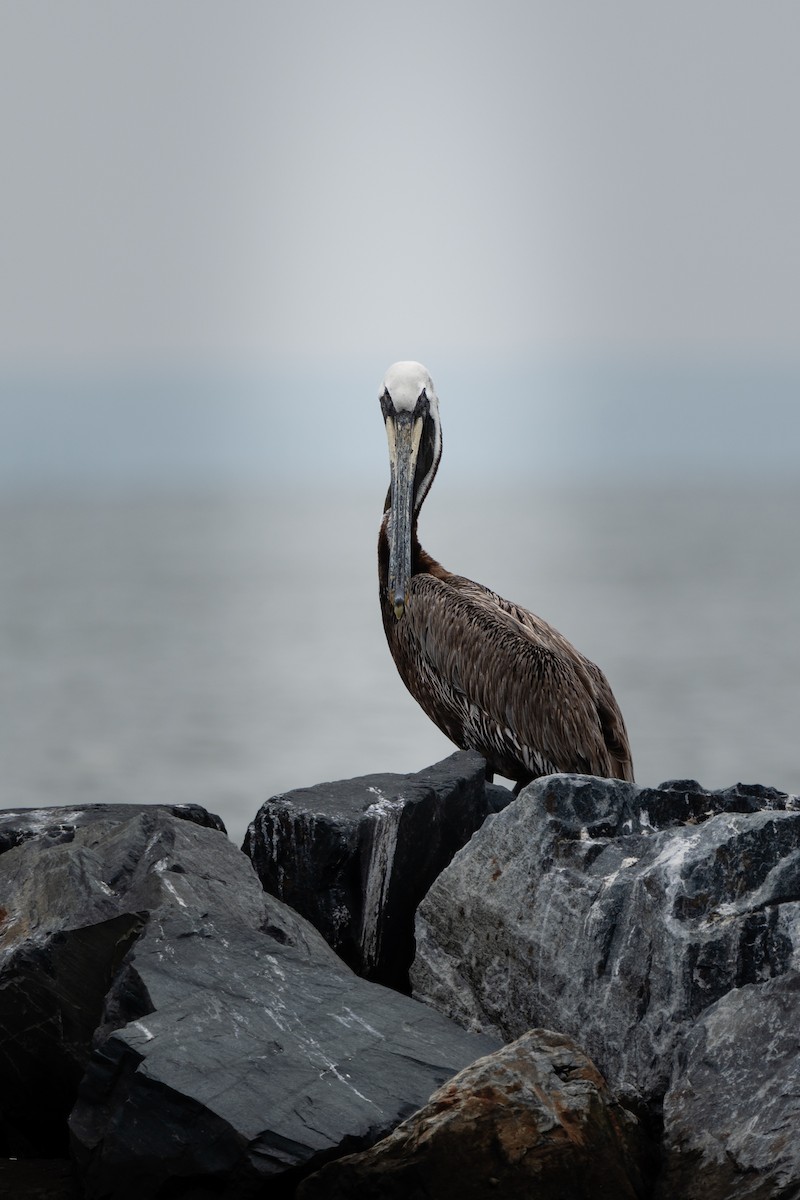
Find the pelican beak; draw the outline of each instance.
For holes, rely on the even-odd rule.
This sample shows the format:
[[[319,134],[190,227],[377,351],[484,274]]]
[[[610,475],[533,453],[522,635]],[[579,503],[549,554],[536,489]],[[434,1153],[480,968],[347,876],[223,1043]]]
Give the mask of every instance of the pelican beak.
[[[389,445],[391,476],[391,498],[389,530],[389,550],[388,597],[398,621],[404,615],[411,572],[411,533],[414,504],[414,488],[416,464],[423,424],[423,417],[414,418],[412,413],[401,412],[387,415],[386,426]]]

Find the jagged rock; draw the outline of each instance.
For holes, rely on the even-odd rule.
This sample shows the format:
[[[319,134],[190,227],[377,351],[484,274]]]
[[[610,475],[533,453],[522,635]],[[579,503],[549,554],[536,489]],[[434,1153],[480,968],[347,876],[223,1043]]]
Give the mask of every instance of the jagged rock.
[[[579,776],[553,776],[534,781],[508,809],[490,819],[433,885],[418,913],[417,956],[411,973],[415,995],[468,1026],[511,1039],[530,1027],[549,1026],[573,1036],[598,1065],[613,1090],[629,1103],[644,1102],[656,1111],[670,1081],[673,1052],[703,1012],[732,989],[784,974],[800,950],[800,801],[761,786],[708,793],[690,780],[653,789]]]
[[[50,1154],[34,1108],[35,1095],[47,1107],[49,1071],[61,1080],[46,1132],[56,1138],[85,1067],[70,1122],[72,1146],[89,1200],[211,1194],[238,1198],[260,1193],[269,1178],[271,1195],[288,1194],[292,1181],[336,1153],[369,1145],[424,1102],[435,1087],[496,1042],[473,1037],[422,1005],[355,977],[307,922],[262,890],[249,862],[221,833],[178,818],[164,808],[110,808],[98,812],[54,810],[41,814],[34,832],[0,856],[0,893],[6,906],[0,969],[0,1002],[14,1035],[0,1064],[0,1093],[7,1138],[24,1154]]]
[[[283,900],[312,923],[350,967],[364,977],[408,992],[408,970],[414,954],[413,925],[415,910],[436,877],[492,810],[511,800],[511,793],[500,787],[485,788],[485,761],[473,752],[458,752],[432,767],[411,775],[379,774],[300,789],[267,800],[249,829],[244,846],[266,891]]]
[[[68,1153],[67,1118],[87,1061],[90,1046],[113,975],[144,921],[138,910],[148,907],[150,896],[139,892],[123,910],[115,891],[136,866],[121,853],[101,871],[93,850],[96,837],[126,825],[142,813],[141,807],[125,805],[92,805],[83,807],[0,811],[0,1027],[4,1052],[0,1060],[0,1154]],[[197,806],[179,806],[147,811],[225,831],[220,820]]]
[[[612,1100],[597,1069],[570,1040],[545,1030],[534,1030],[490,1056],[480,1059],[438,1090],[427,1104],[385,1139],[366,1151],[331,1163],[301,1183],[297,1200],[484,1200],[494,1194],[506,1200],[604,1200],[628,1200],[648,1194],[642,1167],[646,1160],[645,1143],[635,1117]]]
[[[131,804],[108,804],[99,803],[67,807],[50,806],[44,807],[0,810],[0,855],[32,838],[46,839],[50,845],[73,841],[75,830],[104,821],[121,824],[140,814],[143,806]],[[225,826],[220,817],[195,804],[147,806],[148,811],[162,811],[180,819],[225,833]]]
[[[664,1173],[657,1192],[659,1200],[734,1200],[786,1200],[800,1194],[800,973],[793,971],[772,981],[731,991],[703,1014],[678,1054],[672,1084],[664,1100]]]

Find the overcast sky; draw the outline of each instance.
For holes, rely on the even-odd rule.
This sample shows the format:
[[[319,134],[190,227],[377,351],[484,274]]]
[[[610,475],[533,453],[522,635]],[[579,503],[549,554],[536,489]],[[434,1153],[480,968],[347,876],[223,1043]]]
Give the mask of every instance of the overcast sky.
[[[800,367],[800,159],[796,144],[800,117],[800,7],[795,0],[547,0],[403,0],[291,0],[0,0],[0,373],[179,369],[284,373],[309,388],[329,376],[332,389],[371,401],[384,368],[397,358],[419,357],[452,388],[505,377],[538,379],[544,363],[712,363],[792,371]]]

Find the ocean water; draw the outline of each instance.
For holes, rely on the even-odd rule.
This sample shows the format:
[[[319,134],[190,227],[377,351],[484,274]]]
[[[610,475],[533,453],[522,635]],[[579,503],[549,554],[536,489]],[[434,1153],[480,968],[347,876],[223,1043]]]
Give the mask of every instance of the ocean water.
[[[282,790],[375,771],[415,771],[454,749],[405,693],[385,645],[378,609],[375,550],[383,493],[298,492],[7,497],[0,502],[0,807],[111,801],[202,804],[221,815],[236,842],[264,799]],[[800,489],[779,485],[705,486],[701,482],[666,487],[481,489],[483,496],[439,488],[422,512],[422,542],[440,561],[545,616],[606,671],[627,720],[638,782],[690,777],[714,788],[745,780],[800,793],[800,553],[796,527]]]

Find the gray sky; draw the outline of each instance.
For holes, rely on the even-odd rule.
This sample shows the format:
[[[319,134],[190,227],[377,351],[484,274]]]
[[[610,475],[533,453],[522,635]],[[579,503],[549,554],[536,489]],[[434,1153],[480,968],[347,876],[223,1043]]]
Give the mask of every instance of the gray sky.
[[[214,0],[0,0],[0,373],[170,369],[264,371],[297,381],[291,401],[321,412],[325,387],[309,398],[312,382],[351,396],[352,414],[373,397],[383,369],[398,357],[425,360],[439,383],[444,415],[457,385],[474,409],[480,389],[510,374],[516,394],[554,363],[759,364],[769,371],[800,368],[800,159],[798,155],[800,7],[795,0],[670,0],[536,0],[361,2]],[[514,395],[515,412],[533,402]],[[547,399],[535,401],[546,425]]]

